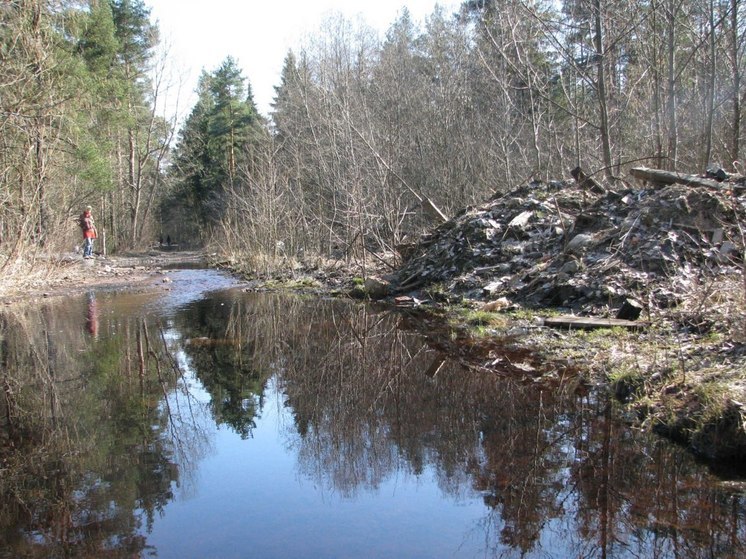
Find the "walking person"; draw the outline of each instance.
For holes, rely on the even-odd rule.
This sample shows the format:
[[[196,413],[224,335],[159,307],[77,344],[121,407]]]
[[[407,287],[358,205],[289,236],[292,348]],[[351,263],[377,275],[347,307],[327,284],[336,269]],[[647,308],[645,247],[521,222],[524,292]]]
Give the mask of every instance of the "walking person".
[[[93,207],[87,206],[80,218],[80,226],[82,230],[84,239],[83,250],[83,258],[88,259],[93,258],[93,249],[94,241],[97,237],[97,233],[94,221],[91,212]]]

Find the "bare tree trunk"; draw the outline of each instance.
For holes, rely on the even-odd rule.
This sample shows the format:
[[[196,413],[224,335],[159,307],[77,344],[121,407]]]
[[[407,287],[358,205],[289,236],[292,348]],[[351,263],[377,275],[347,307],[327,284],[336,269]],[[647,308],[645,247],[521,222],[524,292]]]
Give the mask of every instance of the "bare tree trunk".
[[[596,52],[598,66],[597,73],[597,91],[599,106],[600,128],[602,155],[605,176],[609,179],[613,179],[612,166],[612,157],[608,108],[608,101],[606,67],[607,62],[604,48],[603,29],[603,16],[601,0],[594,0],[593,4],[594,28],[594,45]]]
[[[125,225],[126,219],[124,201],[125,203],[128,187],[126,175],[123,146],[121,135],[118,135],[116,141],[116,160],[117,182],[118,187],[115,191],[111,193],[111,201],[110,206],[112,223],[111,224],[112,230],[111,235],[117,246],[122,245],[126,234]]]
[[[663,123],[664,117],[663,113],[662,92],[662,75],[659,64],[659,56],[661,48],[658,35],[659,29],[659,7],[656,0],[651,4],[651,21],[652,31],[651,35],[652,49],[650,64],[652,68],[653,78],[653,110],[654,132],[654,159],[656,167],[663,167],[664,163],[663,136]]]
[[[37,186],[39,210],[39,214],[38,229],[37,233],[40,246],[44,246],[49,228],[49,211],[47,197],[44,157],[45,153],[43,116],[39,115],[36,121],[35,140],[35,171]]]
[[[731,0],[730,5],[730,12],[731,20],[730,31],[731,35],[730,40],[730,56],[734,81],[733,86],[733,102],[732,125],[732,132],[730,140],[730,157],[732,161],[738,160],[740,155],[741,113],[741,84],[739,48],[740,44],[739,37],[739,0]]]
[[[34,160],[33,160],[34,172],[33,176],[36,189],[36,201],[38,205],[38,222],[36,233],[36,239],[40,246],[44,246],[49,228],[49,211],[47,201],[45,159],[46,152],[45,138],[47,117],[45,113],[46,107],[45,97],[48,89],[44,81],[45,70],[44,66],[46,55],[42,37],[41,20],[41,4],[35,4],[33,8],[32,25],[32,32],[34,44],[33,55],[33,73],[38,97],[36,101],[35,117],[33,123]],[[30,210],[33,212],[33,205]]]
[[[715,9],[714,0],[709,0],[708,12],[709,40],[709,60],[707,66],[708,75],[706,95],[706,118],[704,127],[703,150],[701,164],[701,170],[709,167],[712,151],[713,122],[715,109],[715,82],[716,64],[715,17],[714,13]]]
[[[135,132],[129,128],[128,133],[128,181],[131,192],[130,209],[131,220],[130,243],[133,248],[135,246],[137,238],[137,227],[139,215],[139,209],[141,192],[140,173],[137,167]]]
[[[668,138],[668,161],[667,168],[670,170],[676,170],[678,154],[677,104],[676,85],[676,16],[678,12],[678,0],[669,0],[667,4],[667,78],[668,82],[667,91]]]

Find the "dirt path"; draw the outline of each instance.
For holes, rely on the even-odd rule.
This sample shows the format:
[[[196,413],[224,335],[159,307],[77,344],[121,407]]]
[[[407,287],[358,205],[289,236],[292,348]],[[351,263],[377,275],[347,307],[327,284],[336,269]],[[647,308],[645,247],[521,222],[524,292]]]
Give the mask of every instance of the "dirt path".
[[[38,266],[22,280],[7,284],[0,285],[0,304],[9,304],[36,299],[73,295],[93,289],[152,289],[166,282],[166,271],[171,268],[206,265],[206,259],[204,253],[189,251],[149,251],[149,252],[111,256],[98,256],[89,260],[83,260],[78,254],[63,255],[50,264]]]

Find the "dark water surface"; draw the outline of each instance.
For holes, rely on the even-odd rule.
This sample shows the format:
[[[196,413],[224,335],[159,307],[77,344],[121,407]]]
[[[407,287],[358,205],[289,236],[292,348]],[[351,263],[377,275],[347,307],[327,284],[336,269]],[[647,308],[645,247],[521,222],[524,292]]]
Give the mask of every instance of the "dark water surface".
[[[402,558],[496,557],[575,558],[615,557],[731,558],[746,556],[746,500],[741,482],[720,479],[678,447],[628,428],[616,419],[615,404],[582,388],[576,379],[559,379],[550,386],[528,379],[464,369],[455,358],[442,355],[414,319],[357,303],[234,290],[230,278],[206,269],[168,272],[173,281],[161,293],[92,292],[88,296],[5,310],[0,317],[0,557],[181,558]]]

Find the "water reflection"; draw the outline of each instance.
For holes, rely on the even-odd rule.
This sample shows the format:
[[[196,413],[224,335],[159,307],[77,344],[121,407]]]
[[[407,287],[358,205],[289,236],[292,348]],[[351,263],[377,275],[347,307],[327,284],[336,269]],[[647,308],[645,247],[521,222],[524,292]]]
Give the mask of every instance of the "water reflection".
[[[86,329],[96,340],[98,337],[98,311],[95,292],[89,292],[87,295],[88,306],[86,318]]]
[[[173,498],[172,485],[178,478],[171,444],[163,435],[170,423],[161,402],[164,391],[174,390],[177,380],[173,373],[159,368],[166,350],[153,342],[158,339],[158,328],[141,317],[107,317],[103,330],[106,334],[95,345],[89,336],[99,331],[95,297],[67,302],[63,309],[45,306],[5,312],[0,319],[0,336],[2,340],[3,397],[0,406],[2,417],[2,474],[0,481],[0,554],[4,557],[133,557],[145,548],[145,538],[138,532],[142,521],[149,522]]]
[[[61,307],[45,306],[7,312],[0,316],[3,397],[1,401],[0,557],[106,557],[168,556],[168,549],[149,549],[148,535],[185,486],[198,486],[200,463],[211,454],[212,424],[236,432],[238,444],[250,444],[267,409],[267,393],[279,393],[287,419],[282,434],[284,447],[313,491],[357,503],[368,499],[393,479],[424,484],[431,474],[444,503],[481,503],[481,520],[455,542],[448,556],[611,557],[738,557],[744,554],[744,494],[720,489],[712,475],[676,447],[625,428],[616,418],[613,402],[578,388],[577,379],[567,377],[549,386],[513,376],[468,369],[443,353],[404,316],[337,301],[316,301],[270,294],[247,294],[225,291],[197,297],[179,291],[176,305],[101,293]],[[339,547],[330,555],[381,556],[383,547],[338,531]],[[213,540],[215,556],[235,545],[242,533]],[[425,529],[416,543],[432,557],[441,555]],[[409,556],[409,548],[394,538],[395,556]]]

